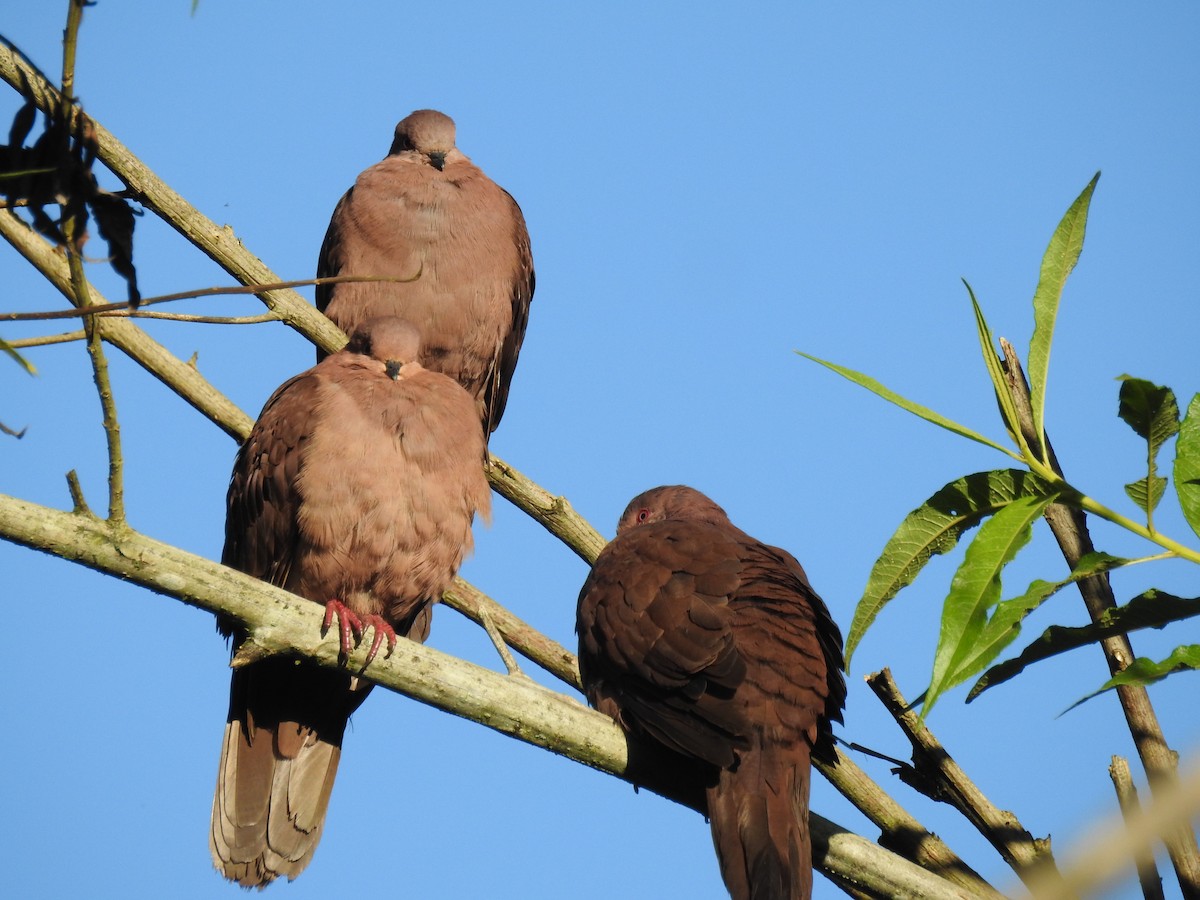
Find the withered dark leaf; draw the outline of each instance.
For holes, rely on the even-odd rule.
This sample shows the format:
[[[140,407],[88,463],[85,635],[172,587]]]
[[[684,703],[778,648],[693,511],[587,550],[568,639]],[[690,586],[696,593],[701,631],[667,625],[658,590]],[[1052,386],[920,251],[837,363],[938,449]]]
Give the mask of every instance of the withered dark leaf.
[[[113,269],[128,282],[128,303],[136,310],[141,298],[137,285],[136,272],[133,262],[133,239],[135,211],[128,202],[108,192],[97,190],[89,201],[100,235],[108,244],[110,260]]]
[[[38,116],[36,107],[30,101],[17,112],[10,127],[8,146],[0,145],[0,195],[5,196],[11,206],[24,205],[35,229],[48,240],[60,246],[67,243],[63,221],[74,218],[75,250],[81,253],[86,240],[89,215],[95,218],[99,234],[107,242],[111,266],[128,283],[128,303],[135,309],[141,300],[133,259],[134,216],[139,214],[131,204],[100,187],[92,169],[97,155],[94,124],[83,113],[73,116],[74,128],[57,116],[47,116],[45,128],[30,147],[24,146]],[[55,214],[47,210],[52,206],[59,206]]]
[[[17,111],[9,132],[9,146],[11,152],[23,147],[36,119],[37,106],[30,100]]]

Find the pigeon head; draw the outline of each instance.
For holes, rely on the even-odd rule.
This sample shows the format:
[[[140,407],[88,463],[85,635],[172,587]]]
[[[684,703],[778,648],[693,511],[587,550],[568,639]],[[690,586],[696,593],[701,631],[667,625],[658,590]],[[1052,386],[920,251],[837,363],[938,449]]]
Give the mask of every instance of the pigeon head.
[[[617,529],[618,534],[630,528],[665,520],[679,520],[725,524],[730,522],[724,510],[701,492],[684,485],[655,487],[639,495],[630,502],[619,521]]]
[[[455,148],[455,123],[450,117],[436,110],[424,109],[415,111],[397,124],[393,143],[388,155],[404,152],[415,152],[426,156],[434,167],[440,171],[444,169],[447,154]]]
[[[346,348],[348,352],[364,355],[383,363],[389,377],[396,380],[402,367],[418,362],[421,345],[420,331],[408,321],[394,316],[385,316],[368,319],[357,326]]]

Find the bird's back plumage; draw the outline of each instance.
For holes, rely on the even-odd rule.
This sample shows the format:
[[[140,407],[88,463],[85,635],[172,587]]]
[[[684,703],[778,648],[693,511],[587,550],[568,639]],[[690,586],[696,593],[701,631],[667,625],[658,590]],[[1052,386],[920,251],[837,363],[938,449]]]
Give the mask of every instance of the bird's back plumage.
[[[840,633],[799,563],[785,551],[763,544],[733,526],[720,508],[694,489],[677,486],[650,491],[630,502],[613,542],[600,554],[581,592],[578,610],[581,673],[589,702],[617,720],[629,732],[710,767],[700,771],[724,881],[735,900],[797,900],[811,893],[811,852],[807,820],[811,753],[828,744],[830,721],[840,721],[844,697]]]

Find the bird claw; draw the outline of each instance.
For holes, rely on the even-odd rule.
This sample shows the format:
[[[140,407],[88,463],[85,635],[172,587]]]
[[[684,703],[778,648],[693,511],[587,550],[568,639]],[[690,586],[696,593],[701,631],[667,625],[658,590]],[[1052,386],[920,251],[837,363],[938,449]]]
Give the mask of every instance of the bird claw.
[[[391,625],[377,615],[372,614],[364,618],[364,626],[369,625],[374,629],[374,633],[371,645],[361,671],[365,670],[375,658],[380,647],[386,638],[388,648],[384,654],[384,658],[390,657],[396,645],[397,637],[395,632]]]
[[[396,645],[397,637],[392,626],[375,613],[360,617],[339,600],[331,599],[326,604],[326,610],[321,630],[322,637],[327,633],[336,617],[338,621],[339,647],[339,663],[344,666],[348,659],[350,652],[360,644],[368,628],[373,629],[374,633],[368,653],[360,672],[364,672],[376,656],[385,639],[388,645],[384,658],[390,657]]]

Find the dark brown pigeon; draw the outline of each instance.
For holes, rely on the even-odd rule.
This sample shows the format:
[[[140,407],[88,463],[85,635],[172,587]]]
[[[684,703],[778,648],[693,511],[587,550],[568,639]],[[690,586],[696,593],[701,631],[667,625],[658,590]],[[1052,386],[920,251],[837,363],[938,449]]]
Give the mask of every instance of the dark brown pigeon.
[[[423,333],[423,365],[454,378],[478,401],[486,436],[500,422],[525,331],[535,282],[528,232],[518,204],[456,148],[454,120],[435,110],[417,110],[398,123],[389,155],[363,172],[336,206],[318,258],[317,277],[354,275],[397,278],[404,282],[355,282],[317,286],[316,306],[349,335],[360,320],[379,315],[400,315],[414,323]]]
[[[325,628],[337,623],[343,656],[371,630],[374,634],[367,665],[386,639],[389,653],[398,633],[423,642],[429,631],[431,605],[450,584],[472,544],[472,516],[489,512],[489,489],[480,462],[484,444],[473,399],[453,380],[418,364],[420,336],[414,327],[394,317],[361,322],[346,348],[283,384],[268,401],[237,456],[228,495],[223,563],[326,606]],[[296,877],[310,861],[320,836],[348,719],[370,691],[371,684],[344,669],[322,667],[289,655],[256,661],[234,670],[212,815],[210,847],[217,870],[243,886],[263,886],[279,876]],[[222,631],[233,636],[235,653],[247,635],[233,623],[222,622]]]
[[[653,489],[631,500],[619,523],[616,538],[602,551],[581,591],[577,613],[580,670],[588,701],[630,733],[683,758],[704,782],[709,819],[723,877],[733,900],[796,900],[811,896],[812,864],[808,814],[811,754],[832,750],[831,721],[840,721],[845,697],[840,631],[794,556],[757,541],[734,526],[720,507],[691,487],[671,486]]]

